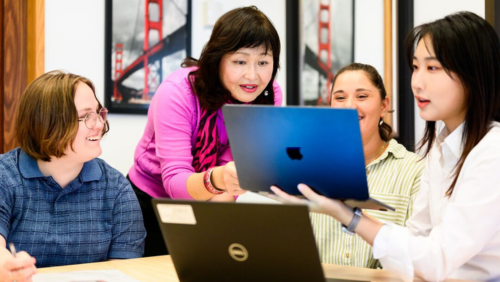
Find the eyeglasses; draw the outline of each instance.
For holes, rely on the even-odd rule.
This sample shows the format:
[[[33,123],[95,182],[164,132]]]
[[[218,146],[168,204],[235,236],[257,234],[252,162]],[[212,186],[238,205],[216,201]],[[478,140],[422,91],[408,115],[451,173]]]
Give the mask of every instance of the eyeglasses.
[[[90,129],[94,129],[97,123],[98,118],[100,122],[104,124],[106,122],[107,118],[108,110],[104,107],[100,109],[98,113],[94,112],[90,112],[86,114],[83,118],[78,118],[78,122],[84,121],[87,128]]]

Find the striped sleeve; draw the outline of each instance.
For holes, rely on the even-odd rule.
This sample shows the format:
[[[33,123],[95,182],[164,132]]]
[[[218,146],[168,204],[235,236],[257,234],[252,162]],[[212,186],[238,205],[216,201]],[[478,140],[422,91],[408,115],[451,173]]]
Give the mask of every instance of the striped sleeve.
[[[366,167],[370,196],[396,208],[395,212],[388,212],[369,210],[363,211],[383,222],[390,222],[403,226],[411,214],[413,201],[420,187],[420,178],[424,165],[419,156],[408,151],[394,140],[391,140],[387,150],[381,156]],[[316,240],[322,262],[334,264],[370,268],[378,268],[379,262],[373,258],[371,246],[357,235],[352,236],[345,233],[341,230],[341,224],[327,215],[311,213],[311,219]]]

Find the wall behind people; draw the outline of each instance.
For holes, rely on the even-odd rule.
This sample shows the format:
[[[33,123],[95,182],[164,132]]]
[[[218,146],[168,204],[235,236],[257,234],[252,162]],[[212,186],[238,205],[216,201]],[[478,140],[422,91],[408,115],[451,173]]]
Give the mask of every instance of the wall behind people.
[[[104,34],[105,0],[45,0],[45,27],[46,31],[45,50],[45,70],[62,69],[88,77],[95,83],[97,97],[104,102]],[[285,0],[257,0],[207,1],[193,0],[192,19],[192,55],[197,59],[204,45],[208,40],[211,32],[210,17],[208,22],[204,21],[208,13],[213,17],[239,6],[255,5],[267,15],[275,26],[281,38],[281,71],[278,75],[278,81],[286,94],[286,82],[285,41]],[[109,114],[109,120],[112,128],[102,142],[103,153],[100,157],[126,175],[133,162],[133,153],[145,127],[146,121],[146,115]],[[205,2],[215,7],[214,9],[204,9]]]
[[[64,69],[88,77],[95,82],[98,98],[104,101],[104,0],[45,0],[46,22],[45,70]],[[238,6],[255,5],[265,13],[271,20],[280,34],[282,45],[281,70],[278,74],[278,80],[286,96],[286,63],[285,0],[276,1],[256,0],[251,1],[245,0],[223,1],[223,0],[199,1],[192,9],[192,53],[194,57],[198,57],[205,43],[209,38],[212,29],[211,24],[218,16],[228,10]],[[103,151],[102,158],[126,175],[133,162],[133,152],[145,126],[147,116],[116,114],[110,114],[111,130],[102,143]],[[357,17],[356,28],[356,41],[363,42],[369,41],[371,43],[359,45],[355,50],[355,59],[375,65],[379,71],[383,71],[383,58],[372,54],[382,53],[383,47],[382,36],[379,42],[375,42],[376,30],[383,31],[382,12],[378,20],[374,20],[373,9],[378,9],[382,11],[383,0],[359,0],[356,5],[356,9],[362,8],[366,11],[371,11],[371,21],[363,21],[363,17]],[[355,13],[363,15],[362,11]]]
[[[88,77],[95,83],[99,100],[104,101],[104,0],[45,0],[45,71],[56,69],[64,69]],[[205,3],[219,8],[221,14],[229,9],[239,6],[256,5],[269,17],[280,34],[282,46],[281,69],[278,80],[286,96],[286,63],[285,0],[235,0],[231,1],[217,0],[193,0],[197,3],[192,10],[192,55],[197,58],[211,31],[210,22],[217,13],[217,8],[206,9]],[[371,64],[375,66],[379,72],[383,73],[383,0],[357,0],[355,8],[356,17],[355,28],[355,61]],[[139,115],[110,114],[111,130],[102,142],[103,152],[102,158],[126,175],[133,162],[133,153],[145,126],[147,116]],[[440,1],[420,0],[415,2],[415,23],[419,24],[423,22],[436,19],[454,11],[469,10],[484,16],[484,1],[446,0]],[[416,140],[420,140],[424,124],[418,116],[416,122]],[[393,81],[397,82],[396,76]]]
[[[415,26],[436,20],[454,12],[463,11],[471,11],[484,18],[485,16],[485,1],[455,0],[442,0],[438,1],[432,0],[416,0],[414,3],[414,24]],[[417,105],[415,103],[415,141],[418,142],[423,136],[425,126],[425,122],[420,117]]]

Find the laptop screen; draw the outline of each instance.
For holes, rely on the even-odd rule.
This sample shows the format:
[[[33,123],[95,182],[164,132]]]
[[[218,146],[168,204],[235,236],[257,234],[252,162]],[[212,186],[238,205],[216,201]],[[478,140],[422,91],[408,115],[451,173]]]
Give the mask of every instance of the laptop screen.
[[[338,109],[322,107],[283,107],[248,105],[224,105],[223,112],[230,144],[238,175],[240,186],[244,189],[252,191],[270,191],[270,186],[274,184],[290,194],[300,194],[297,188],[298,183],[306,183],[317,192],[330,198],[364,200],[369,198],[365,167],[365,163],[357,111],[353,109]]]

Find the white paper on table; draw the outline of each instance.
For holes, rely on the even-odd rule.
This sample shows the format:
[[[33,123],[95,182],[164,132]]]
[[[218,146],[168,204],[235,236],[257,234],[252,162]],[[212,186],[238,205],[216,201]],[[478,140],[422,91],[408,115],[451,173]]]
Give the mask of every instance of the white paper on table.
[[[111,270],[95,270],[81,271],[67,272],[51,273],[37,274],[33,276],[33,282],[55,282],[53,281],[62,282],[141,282],[133,278],[118,270],[109,269]]]
[[[237,203],[254,203],[275,204],[282,204],[282,203],[276,200],[272,199],[265,195],[266,193],[262,192],[256,193],[248,191],[243,194],[238,196],[236,200]]]

